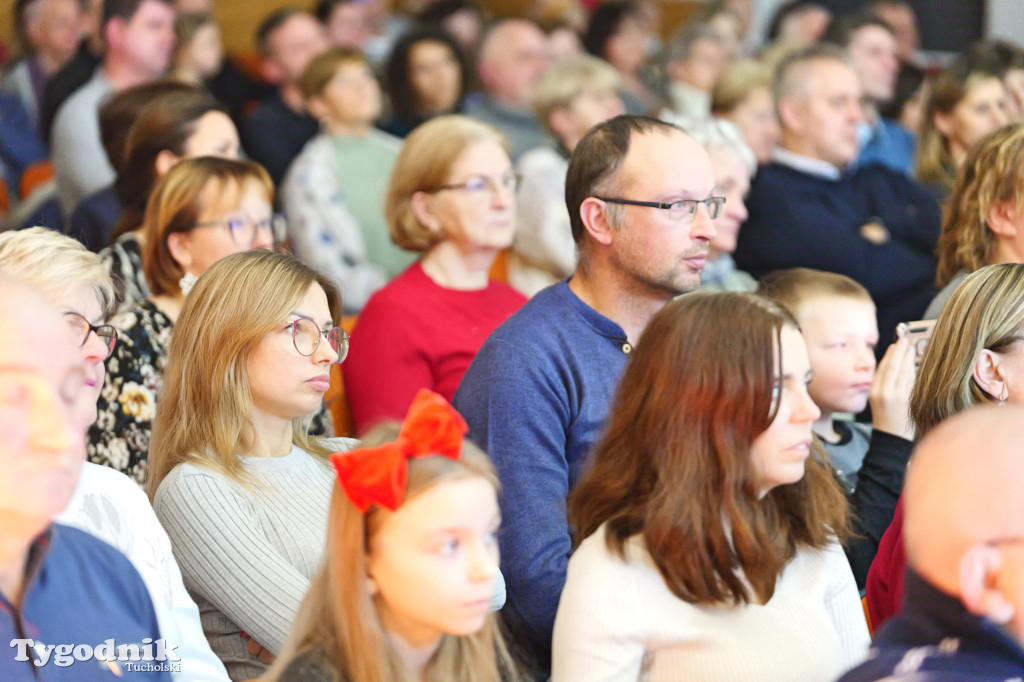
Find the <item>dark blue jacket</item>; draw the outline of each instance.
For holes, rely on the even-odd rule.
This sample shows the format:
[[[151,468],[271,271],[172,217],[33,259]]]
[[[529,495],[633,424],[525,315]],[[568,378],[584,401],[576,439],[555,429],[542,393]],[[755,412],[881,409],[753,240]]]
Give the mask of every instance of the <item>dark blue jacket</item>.
[[[918,320],[935,294],[936,244],[940,229],[940,209],[925,189],[903,174],[878,165],[860,166],[833,180],[804,173],[779,163],[761,167],[752,185],[747,202],[749,217],[740,231],[735,258],[737,266],[758,278],[773,270],[794,267],[812,268],[847,275],[867,288],[876,304],[880,336],[879,356],[893,339],[898,322]],[[870,223],[883,227],[889,238],[882,243],[874,243],[863,235],[880,231],[861,229]]]
[[[905,577],[904,610],[888,621],[876,635],[867,661],[844,675],[839,682],[865,682],[906,680],[916,682],[1005,682],[1024,678],[1024,649],[1005,631],[995,623],[969,613],[958,599],[939,590],[909,569]]]
[[[79,662],[69,655],[70,666],[58,666],[54,661],[59,651],[53,650],[46,665],[36,666],[33,661],[18,661],[19,647],[12,640],[31,638],[36,645],[87,645],[94,648],[113,638],[115,645],[145,645],[147,638],[154,642],[161,636],[149,594],[139,574],[127,558],[111,546],[75,528],[54,525],[32,545],[20,613],[0,594],[0,679],[4,682],[38,682],[42,681],[107,682],[118,679],[108,664],[96,659]],[[111,664],[119,667],[123,680],[167,681],[171,679],[168,671],[130,671],[125,661]],[[27,645],[24,650],[30,658],[37,655]]]

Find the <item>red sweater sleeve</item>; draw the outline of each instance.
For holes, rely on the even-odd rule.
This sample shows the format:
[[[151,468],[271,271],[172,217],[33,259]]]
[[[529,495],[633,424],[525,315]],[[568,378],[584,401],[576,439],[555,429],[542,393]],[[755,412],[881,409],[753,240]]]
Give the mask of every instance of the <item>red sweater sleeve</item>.
[[[868,572],[865,596],[873,628],[875,632],[883,622],[898,613],[902,608],[905,565],[905,554],[902,541],[902,533],[903,513],[901,496],[896,506],[892,522],[880,541],[878,552]]]

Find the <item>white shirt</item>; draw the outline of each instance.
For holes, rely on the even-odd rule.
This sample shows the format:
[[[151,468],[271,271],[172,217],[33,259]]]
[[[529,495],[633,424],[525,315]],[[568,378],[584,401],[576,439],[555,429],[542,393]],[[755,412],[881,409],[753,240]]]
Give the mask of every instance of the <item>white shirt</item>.
[[[227,682],[229,678],[223,665],[211,649],[201,627],[198,608],[185,589],[179,568],[174,558],[169,537],[159,522],[147,497],[133,480],[114,469],[87,462],[83,466],[77,487],[66,509],[53,521],[80,529],[106,542],[126,555],[138,571],[148,589],[156,614],[162,637],[181,659],[181,672],[171,673],[175,682]]]
[[[569,562],[567,578],[554,626],[552,682],[636,682],[672,682],[690,680],[705,682],[828,682],[864,659],[870,641],[854,577],[841,547],[835,542],[823,550],[800,549],[778,579],[773,597],[764,605],[694,605],[672,595],[638,535],[626,542],[626,562],[606,549],[604,526],[584,541]]]

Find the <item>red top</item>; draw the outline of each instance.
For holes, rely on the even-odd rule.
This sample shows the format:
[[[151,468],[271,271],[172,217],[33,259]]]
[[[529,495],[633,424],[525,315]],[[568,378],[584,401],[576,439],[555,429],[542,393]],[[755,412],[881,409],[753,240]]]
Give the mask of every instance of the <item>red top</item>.
[[[905,566],[906,561],[902,538],[903,513],[901,496],[897,504],[891,524],[882,536],[876,556],[871,565],[866,581],[866,590],[865,597],[873,628],[876,632],[882,623],[902,610]]]
[[[429,388],[450,401],[476,353],[490,333],[524,304],[526,298],[505,284],[492,281],[482,290],[454,290],[441,287],[427,277],[418,261],[372,296],[360,314],[351,338],[349,355],[342,366],[345,390],[351,406],[356,432],[361,434],[383,419],[402,420],[419,388]]]

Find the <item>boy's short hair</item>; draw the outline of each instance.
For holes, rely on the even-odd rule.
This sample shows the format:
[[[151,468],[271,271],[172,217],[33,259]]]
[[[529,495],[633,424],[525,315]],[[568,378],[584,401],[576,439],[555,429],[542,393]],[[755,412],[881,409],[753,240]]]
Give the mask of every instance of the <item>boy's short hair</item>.
[[[866,288],[851,278],[840,274],[805,268],[791,268],[771,272],[761,279],[757,290],[758,294],[774,301],[786,308],[794,317],[798,317],[799,308],[803,303],[816,298],[844,298],[862,301],[874,305],[873,299]]]

